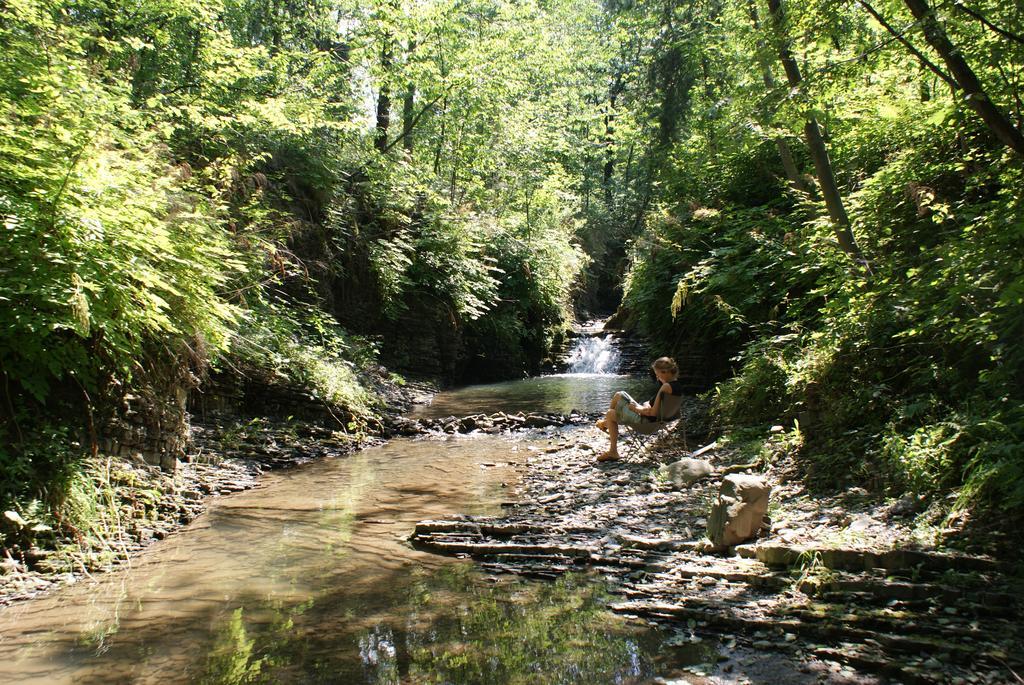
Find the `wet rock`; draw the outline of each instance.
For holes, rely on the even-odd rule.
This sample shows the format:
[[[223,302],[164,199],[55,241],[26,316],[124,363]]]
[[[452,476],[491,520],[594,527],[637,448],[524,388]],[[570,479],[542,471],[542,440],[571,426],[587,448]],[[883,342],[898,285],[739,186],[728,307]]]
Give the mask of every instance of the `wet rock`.
[[[767,511],[771,487],[760,476],[740,475],[733,474],[725,477],[722,482],[717,502],[713,507],[708,518],[707,529],[708,537],[716,548],[729,547],[751,539],[762,529],[764,515]]]
[[[554,426],[563,425],[565,421],[551,416],[547,416],[539,414],[529,414],[524,419],[523,425],[530,428],[542,428]]]
[[[856,532],[865,531],[877,523],[869,516],[861,515],[853,518],[847,527],[850,532]]]
[[[685,458],[659,468],[659,474],[677,488],[688,487],[695,482],[714,473],[714,467],[709,461],[691,458]]]
[[[424,432],[424,427],[420,422],[413,420],[400,417],[396,417],[390,424],[390,428],[398,434],[403,435],[414,435]]]
[[[896,518],[909,516],[915,514],[920,511],[925,498],[912,494],[908,494],[888,507],[884,514],[886,518]]]

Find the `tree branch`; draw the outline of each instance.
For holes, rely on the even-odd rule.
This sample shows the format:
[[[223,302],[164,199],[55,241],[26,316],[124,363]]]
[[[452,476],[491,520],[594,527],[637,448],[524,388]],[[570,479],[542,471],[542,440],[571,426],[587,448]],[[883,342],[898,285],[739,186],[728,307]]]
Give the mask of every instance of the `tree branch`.
[[[382,154],[387,152],[403,140],[410,134],[424,114],[431,109],[443,98],[447,95],[452,86],[449,86],[444,92],[425,105],[410,121],[409,125],[390,143],[381,148]]]
[[[940,67],[930,60],[914,46],[902,35],[905,32],[897,32],[895,28],[879,13],[875,10],[867,0],[856,0],[861,6],[898,41],[902,44],[927,68],[936,74],[955,90],[961,89],[960,85],[949,75],[944,72]]]
[[[978,12],[969,8],[960,0],[954,0],[953,5],[956,9],[961,11],[976,19],[989,29],[1017,43],[1024,44],[1024,37],[1018,35],[995,25]]]

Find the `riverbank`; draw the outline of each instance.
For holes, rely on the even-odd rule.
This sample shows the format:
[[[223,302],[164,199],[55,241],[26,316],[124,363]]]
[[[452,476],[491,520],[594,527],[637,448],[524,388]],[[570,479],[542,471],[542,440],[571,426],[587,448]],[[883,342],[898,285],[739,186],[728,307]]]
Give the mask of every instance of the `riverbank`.
[[[442,553],[473,556],[485,569],[551,579],[573,571],[597,572],[607,579],[620,599],[611,605],[616,612],[684,627],[695,642],[715,634],[727,648],[700,673],[725,678],[732,668],[728,646],[782,652],[797,661],[814,682],[989,683],[1018,682],[1024,667],[1018,648],[1024,637],[1021,580],[992,554],[958,552],[942,546],[949,532],[924,523],[916,503],[907,498],[879,503],[858,487],[837,495],[808,491],[791,464],[781,459],[763,475],[773,486],[770,530],[758,540],[715,555],[702,552],[707,513],[717,495],[720,478],[713,475],[680,490],[662,478],[657,467],[685,455],[680,436],[669,436],[646,452],[630,451],[622,462],[595,464],[607,440],[591,427],[552,433],[547,448],[537,448],[530,457],[518,500],[499,518],[464,517],[419,523],[412,543]],[[713,448],[704,453],[719,473],[737,462],[736,452]]]
[[[427,403],[439,391],[436,380],[418,379],[395,384],[382,372],[365,377],[389,412],[365,419],[369,427],[352,432],[335,417],[333,408],[292,387],[267,386],[263,398],[272,400],[261,415],[245,413],[241,404],[226,412],[198,409],[190,419],[185,450],[172,474],[139,458],[99,456],[84,459],[77,488],[82,495],[69,497],[69,505],[81,507],[78,518],[89,521],[87,527],[65,522],[60,531],[10,511],[5,514],[12,525],[21,527],[25,534],[6,548],[0,548],[0,606],[31,599],[87,578],[123,567],[155,541],[175,534],[208,509],[213,499],[257,487],[261,476],[268,471],[292,468],[318,459],[341,458],[397,435],[400,415],[414,405]],[[305,418],[292,418],[290,412]]]
[[[132,559],[154,541],[168,537],[188,524],[207,509],[212,499],[253,488],[265,471],[289,468],[318,459],[344,457],[365,446],[380,443],[381,437],[346,433],[312,423],[266,418],[213,418],[191,425],[189,450],[172,475],[142,461],[100,456],[86,461],[84,487],[96,488],[104,505],[92,512],[90,529],[65,531],[60,534],[35,530],[31,547],[9,549],[0,561],[0,606],[34,598],[60,587],[131,564]],[[26,527],[35,525],[31,520],[23,522]]]
[[[420,521],[411,542],[423,550],[474,558],[485,571],[552,579],[573,571],[602,574],[617,597],[610,607],[619,613],[669,625],[694,643],[712,637],[719,646],[717,659],[694,670],[713,678],[751,670],[738,660],[768,649],[799,665],[810,681],[1011,683],[1020,669],[1021,584],[998,549],[975,544],[970,554],[948,548],[949,534],[920,512],[920,503],[910,498],[879,502],[858,487],[838,495],[809,491],[782,450],[763,475],[773,485],[770,531],[757,541],[717,554],[704,553],[701,540],[720,479],[713,474],[687,488],[678,489],[660,475],[659,467],[686,453],[682,434],[667,436],[643,449],[624,447],[622,462],[596,464],[607,438],[593,427],[590,414],[497,414],[419,420],[392,418],[383,431],[396,434],[531,433],[525,465],[501,516],[468,516],[453,510],[451,519]],[[219,497],[256,486],[262,473],[311,461],[346,456],[380,438],[360,438],[303,421],[237,420],[194,424],[191,455],[173,477],[141,464],[112,460],[96,465],[120,502],[121,519],[107,522],[106,544],[68,538],[54,552],[37,551],[30,564],[8,559],[0,580],[3,604],[34,598],[59,586],[127,563],[151,542],[173,534]],[[719,473],[739,467],[740,453],[714,446],[703,453]]]
[[[5,551],[0,560],[0,606],[29,600],[96,575],[130,565],[133,559],[155,541],[174,535],[207,509],[215,499],[259,486],[261,476],[268,471],[292,468],[315,460],[347,457],[358,450],[377,445],[396,435],[443,434],[478,432],[497,434],[547,427],[588,423],[589,417],[579,414],[566,416],[554,413],[499,414],[441,418],[416,421],[402,418],[398,413],[380,417],[376,433],[350,433],[312,421],[262,417],[208,416],[204,421],[192,420],[188,452],[172,474],[139,460],[100,456],[89,460],[83,470],[87,480],[82,484],[100,493],[104,506],[91,513],[92,526],[88,530],[32,531],[31,542]],[[390,405],[398,411],[429,402],[437,390],[436,385],[422,380],[391,392]],[[27,532],[38,523],[22,519]]]

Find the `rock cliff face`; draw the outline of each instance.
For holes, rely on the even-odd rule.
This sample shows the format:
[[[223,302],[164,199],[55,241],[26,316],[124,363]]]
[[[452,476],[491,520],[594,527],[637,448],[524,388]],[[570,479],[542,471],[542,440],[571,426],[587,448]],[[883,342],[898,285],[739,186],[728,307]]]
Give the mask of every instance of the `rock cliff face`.
[[[440,303],[430,301],[422,297],[412,297],[407,300],[407,310],[394,320],[390,320],[379,314],[372,320],[351,321],[338,312],[339,320],[351,330],[378,339],[380,344],[380,360],[382,364],[401,373],[416,377],[451,379],[455,373],[463,347],[462,337],[452,316]]]
[[[95,437],[97,451],[107,455],[129,458],[159,467],[167,472],[174,472],[185,453],[189,437],[189,418],[187,407],[189,394],[198,386],[205,360],[188,354],[162,358],[158,356],[143,361],[136,370],[130,386],[112,383],[109,392],[113,399],[88,412],[91,422],[89,439]]]

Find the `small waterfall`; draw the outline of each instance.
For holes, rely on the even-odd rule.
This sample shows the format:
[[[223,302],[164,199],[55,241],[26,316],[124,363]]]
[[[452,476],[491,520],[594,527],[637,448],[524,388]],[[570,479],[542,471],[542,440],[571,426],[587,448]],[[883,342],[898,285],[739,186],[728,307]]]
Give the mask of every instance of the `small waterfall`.
[[[610,334],[603,337],[595,336],[589,336],[580,338],[566,359],[568,373],[576,374],[612,374],[617,372],[620,360],[620,354],[612,335]]]

